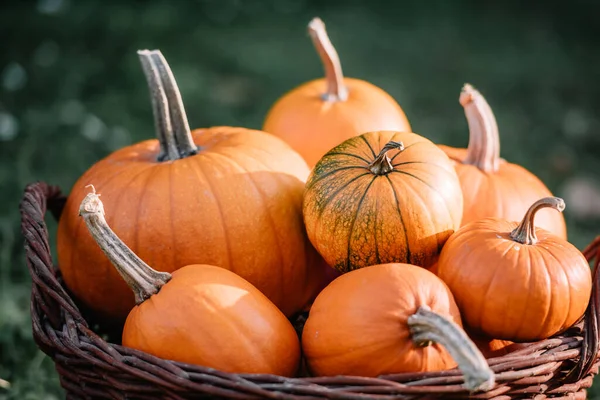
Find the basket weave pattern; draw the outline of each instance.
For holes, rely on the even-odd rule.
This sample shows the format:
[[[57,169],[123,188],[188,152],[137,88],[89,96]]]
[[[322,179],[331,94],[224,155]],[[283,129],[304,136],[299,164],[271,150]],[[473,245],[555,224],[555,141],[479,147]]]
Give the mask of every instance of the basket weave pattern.
[[[60,282],[60,272],[53,264],[44,216],[49,209],[57,220],[66,200],[58,188],[44,183],[33,183],[26,188],[20,207],[27,263],[32,278],[31,313],[34,339],[39,347],[54,360],[60,379],[69,399],[107,398],[112,399],[190,399],[195,398],[262,399],[405,399],[461,398],[500,399],[535,398],[584,399],[600,364],[598,344],[598,311],[600,307],[598,264],[600,260],[600,237],[583,251],[588,260],[594,261],[594,288],[590,303],[583,319],[573,328],[561,335],[532,344],[503,356],[487,360],[496,375],[496,386],[488,392],[470,394],[462,387],[463,377],[458,369],[429,373],[409,373],[381,376],[377,378],[349,377],[315,377],[287,378],[271,375],[231,374],[209,368],[164,360],[145,353],[107,342],[91,329],[78,307]]]

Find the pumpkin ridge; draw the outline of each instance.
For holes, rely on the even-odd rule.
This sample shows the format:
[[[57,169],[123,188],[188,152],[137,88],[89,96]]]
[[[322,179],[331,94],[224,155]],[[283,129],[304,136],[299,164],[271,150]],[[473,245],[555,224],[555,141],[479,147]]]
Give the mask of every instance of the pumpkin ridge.
[[[359,137],[363,140],[371,152],[374,158],[378,157],[377,156],[376,152],[374,150],[371,145],[368,141],[364,135],[360,135]]]
[[[329,153],[328,153],[324,156],[333,156],[337,155],[353,157],[359,159],[367,164],[369,164],[369,161],[368,161],[364,158],[356,154],[353,154],[345,152],[331,152]]]
[[[528,279],[526,283],[529,288],[532,278],[532,271],[533,273],[532,264],[532,258],[530,252],[526,252],[520,251],[518,257],[516,261],[518,266],[522,267],[521,256],[525,253],[527,257]],[[517,337],[521,336],[520,333],[521,330],[528,327],[527,322],[522,320],[520,325],[516,331],[513,336]],[[531,292],[527,290],[527,297],[524,303],[524,309],[527,310],[531,296]]]
[[[378,229],[375,228],[373,233],[374,235],[375,255],[376,259],[375,261],[377,265],[381,264],[380,256],[378,246],[378,240],[377,235]],[[377,197],[375,203],[375,205],[374,226],[377,228],[378,224],[379,206],[379,197]]]
[[[124,187],[128,187],[132,183],[140,176],[150,168],[154,165],[149,165],[148,167],[144,168],[133,176],[127,183]],[[115,197],[114,201],[114,205],[115,209],[119,209],[121,200],[124,198],[125,190],[120,191],[116,193],[118,193]],[[118,217],[116,213],[111,213],[105,218],[108,224],[114,224],[114,219]],[[105,268],[103,275],[109,274],[113,269],[108,259],[105,259],[104,265],[106,266],[108,261],[108,268]],[[109,181],[117,175],[113,176],[113,177],[103,184],[105,187]],[[124,168],[123,171],[127,171]],[[137,237],[137,231],[135,235]],[[78,225],[81,226],[81,224]]]
[[[282,250],[282,247],[279,241],[280,236],[270,210],[269,204],[264,194],[252,177],[252,173],[235,159],[231,158],[230,161],[235,164],[247,174],[249,179],[252,183],[258,193],[261,200],[265,208],[268,221],[274,236],[274,240],[276,244],[280,267],[286,265],[285,260],[285,256]],[[280,281],[278,287],[280,295],[280,299],[285,299],[287,294],[283,291],[286,286],[283,281],[285,274],[279,274]],[[263,162],[257,159],[251,158],[254,161],[266,166]],[[219,153],[215,153],[220,155],[225,157],[225,155]]]
[[[144,201],[148,186],[148,182],[152,176],[151,174],[147,174],[146,181],[141,192],[138,204],[136,210],[133,226],[140,226],[139,223],[141,211],[142,202]],[[134,231],[132,247],[135,249],[138,249],[139,239],[139,229],[135,229]]]
[[[171,247],[176,250],[172,252],[173,261],[173,265],[176,269],[178,265],[177,261],[178,253],[176,246],[177,241],[175,237],[177,230],[174,224],[174,207],[169,207],[169,223],[171,231],[171,234],[168,236],[171,241]],[[168,181],[169,185],[169,200],[170,204],[174,204],[173,198],[174,192],[171,188],[174,187],[173,182],[173,168],[175,163],[169,163],[169,177]]]
[[[428,142],[421,140],[419,140],[405,147],[404,148],[403,150],[396,153],[390,160],[392,162],[394,161],[396,157],[397,157],[401,154],[404,153],[410,148],[416,145]],[[395,134],[394,138],[396,136]]]
[[[494,273],[488,283],[488,285],[485,291],[485,295],[481,299],[487,299],[489,295],[489,292],[491,289],[498,273],[503,268],[496,267],[494,269]],[[485,303],[484,301],[482,307],[483,311],[479,313],[479,327],[483,327],[483,320],[487,314],[485,311]],[[502,255],[498,259],[499,263],[503,262],[506,255],[513,247],[509,244]],[[497,247],[504,243],[501,241],[496,244]]]
[[[197,176],[200,174],[204,177],[209,189],[209,191],[219,212],[221,222],[221,226],[223,231],[223,239],[226,251],[227,257],[227,264],[225,268],[230,270],[235,273],[235,266],[233,262],[233,257],[231,251],[231,246],[229,237],[228,230],[225,223],[225,215],[223,211],[223,207],[219,198],[215,194],[213,183],[210,181],[209,176],[204,170],[201,163],[189,163],[192,164]],[[207,156],[214,153],[212,152],[204,152],[200,154]]]
[[[352,236],[356,220],[358,216],[360,209],[369,190],[372,185],[377,178],[377,176],[374,176],[371,181],[367,186],[357,206],[352,222],[350,226],[348,237],[347,254],[347,269],[352,270],[356,268],[350,268],[351,261],[350,257],[351,251],[351,244]]]
[[[231,163],[235,165],[243,172],[247,175],[249,180],[252,184],[257,192],[262,202],[265,207],[265,211],[269,209],[267,200],[265,198],[264,194],[250,174],[252,174],[247,168],[243,166],[236,160],[225,155],[220,153],[214,152],[213,154],[218,155],[226,159]],[[278,240],[277,230],[276,230],[272,215],[267,211],[265,213],[269,222],[269,225],[275,237],[275,241],[277,244],[278,256],[280,265],[283,265],[284,257],[280,246]],[[280,290],[283,290],[283,285],[279,285]],[[280,278],[283,279],[283,275],[281,273]]]
[[[392,164],[392,165],[394,168],[400,166],[410,164],[419,164],[436,165],[437,167],[437,164],[421,161],[406,161],[408,162],[403,162],[396,164]]]
[[[445,200],[445,198],[436,188],[432,186],[424,180],[413,174],[405,171],[395,169],[390,172],[394,172],[407,175],[418,181],[419,181],[424,184],[434,192],[441,198],[450,220],[452,223],[453,217],[452,219],[452,214]],[[438,250],[440,250],[440,244],[438,241]],[[418,196],[421,200],[422,202],[422,197]]]
[[[387,179],[393,192],[397,210],[400,218],[400,222],[403,228],[404,235],[406,246],[406,263],[411,265],[411,255],[410,246],[407,233],[406,228],[403,217],[401,212],[398,198],[395,187],[392,182],[388,175],[384,175]]]
[[[570,275],[565,272],[564,268],[559,268],[562,275],[564,275],[567,282],[567,287],[569,288],[568,303],[566,310],[571,310],[571,288],[572,288],[569,276]],[[555,259],[558,265],[562,265],[561,260],[555,256],[553,252],[550,249],[554,246],[549,246],[547,247],[543,247],[548,255]],[[560,327],[564,327],[570,315],[569,311],[565,313],[565,317]],[[551,284],[551,294],[553,289]]]
[[[423,210],[429,210],[429,205],[425,201],[419,190],[417,190],[410,184],[405,184],[405,187],[413,193],[414,193],[414,198],[419,200]],[[438,255],[441,251],[443,245],[436,236],[437,249]],[[436,221],[434,221],[429,213],[425,213],[430,222],[431,226],[436,226]],[[452,220],[452,216],[446,205],[446,208],[451,221]],[[415,178],[417,177],[405,171],[401,171]],[[416,179],[424,183],[426,183],[422,180],[418,178]],[[444,200],[443,196],[442,199],[443,203],[446,204],[443,200]]]
[[[318,183],[323,179],[335,174],[337,172],[352,169],[365,169],[369,170],[365,167],[361,166],[356,166],[352,165],[352,166],[339,167],[319,176],[318,178],[310,181],[310,183],[307,188],[309,189],[311,188]]]
[[[333,194],[329,195],[325,201],[323,201],[323,206],[319,211],[319,217],[321,217],[324,211],[324,210],[331,201],[350,184],[365,176],[372,175],[371,171],[364,173],[356,176],[349,180],[350,181],[345,182],[345,185],[337,189]]]
[[[213,315],[219,316],[219,317],[223,322],[232,327],[242,327],[239,319],[233,318],[224,318],[220,310],[223,308],[218,304],[216,303],[214,299],[209,296],[203,296],[204,304],[208,304],[213,311]],[[256,349],[256,344],[251,341],[248,336],[244,335],[238,335],[237,338],[242,340],[246,345],[248,349]],[[260,356],[261,364],[265,365],[265,353],[258,351],[260,352],[252,352],[254,357]],[[237,329],[233,328],[232,331],[244,332],[242,329]]]
[[[549,272],[547,268],[540,268],[542,269],[544,274],[547,279],[545,280],[546,284],[546,288],[550,288],[550,292],[552,289],[552,277],[550,271]],[[553,298],[550,296],[547,309],[545,311],[543,320],[545,321],[547,317],[552,309]],[[534,246],[533,248],[538,252],[538,256],[539,256],[545,261],[544,252],[543,254],[540,247]],[[544,326],[540,324],[540,328],[539,332],[542,332],[544,330]]]

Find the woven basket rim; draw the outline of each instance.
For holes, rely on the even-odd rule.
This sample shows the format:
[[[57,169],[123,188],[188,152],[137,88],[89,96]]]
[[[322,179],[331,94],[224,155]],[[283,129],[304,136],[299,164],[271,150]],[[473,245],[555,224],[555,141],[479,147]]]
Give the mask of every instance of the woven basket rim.
[[[600,306],[598,264],[600,260],[600,235],[583,251],[586,258],[594,263],[594,283],[591,300],[583,318],[577,326],[560,335],[528,345],[502,356],[486,359],[495,374],[496,384],[489,392],[470,394],[463,386],[463,375],[457,368],[440,372],[394,374],[372,378],[351,376],[290,378],[265,374],[232,374],[210,368],[161,359],[149,354],[106,341],[91,329],[79,308],[59,279],[59,271],[52,261],[47,227],[44,218],[49,209],[57,221],[66,199],[58,187],[42,182],[35,182],[26,186],[20,206],[22,233],[25,239],[26,260],[32,280],[31,309],[33,336],[38,347],[53,359],[62,385],[69,398],[154,398],[158,396],[176,399],[197,398],[201,396],[224,398],[277,398],[296,399],[319,398],[369,399],[416,398],[492,398],[496,399],[527,398],[535,395],[539,398],[584,398],[599,367],[599,331],[598,326]]]

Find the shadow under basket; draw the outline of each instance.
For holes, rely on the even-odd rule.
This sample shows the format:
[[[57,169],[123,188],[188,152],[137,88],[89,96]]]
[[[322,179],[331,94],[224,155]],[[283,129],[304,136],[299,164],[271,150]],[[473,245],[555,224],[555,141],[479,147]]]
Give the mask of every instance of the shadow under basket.
[[[48,231],[44,219],[47,209],[58,219],[66,199],[57,187],[38,182],[27,186],[20,206],[22,230],[24,236],[27,263],[32,279],[31,312],[34,339],[42,351],[52,358],[68,399],[158,399],[224,398],[229,399],[426,399],[444,398],[512,399],[533,398],[584,399],[600,363],[598,356],[599,344],[598,320],[600,276],[597,271],[600,260],[600,236],[582,252],[593,265],[593,292],[585,315],[573,328],[562,334],[542,341],[529,344],[505,355],[486,360],[495,374],[496,384],[487,392],[469,393],[463,386],[463,375],[458,369],[426,373],[403,373],[372,378],[348,376],[287,378],[279,376],[259,374],[232,374],[209,368],[169,361],[107,341],[101,337],[102,332],[93,331],[81,311],[62,284],[59,269],[54,266],[50,249]]]

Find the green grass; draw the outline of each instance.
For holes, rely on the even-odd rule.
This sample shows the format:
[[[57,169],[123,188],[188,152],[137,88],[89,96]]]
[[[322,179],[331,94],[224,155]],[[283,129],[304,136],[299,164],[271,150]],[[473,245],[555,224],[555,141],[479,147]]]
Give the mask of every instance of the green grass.
[[[0,63],[0,378],[10,382],[10,389],[0,388],[0,399],[51,399],[64,397],[51,361],[36,348],[31,335],[29,308],[30,279],[25,266],[19,224],[18,204],[25,184],[41,179],[67,190],[90,165],[113,150],[133,142],[152,137],[154,130],[146,84],[135,51],[142,48],[160,48],[168,59],[181,89],[191,126],[235,125],[259,128],[270,105],[287,90],[323,73],[304,28],[315,14],[322,17],[339,52],[346,75],[366,79],[388,91],[403,106],[415,131],[437,142],[465,147],[467,140],[467,125],[457,98],[462,84],[468,81],[480,89],[494,109],[501,132],[503,157],[533,171],[558,195],[568,198],[567,183],[584,176],[597,183],[600,160],[595,149],[600,148],[598,109],[600,101],[598,37],[600,29],[593,19],[599,8],[588,1],[554,2],[524,7],[514,0],[483,5],[476,1],[428,2],[387,6],[388,2],[331,1],[327,2],[280,0],[249,2],[220,1],[142,2],[41,0],[35,1],[3,1],[0,12],[3,42]],[[566,213],[571,241],[581,248],[600,232],[599,216],[587,217],[568,207]],[[595,385],[589,398],[600,398]],[[56,224],[49,220],[53,242]]]

